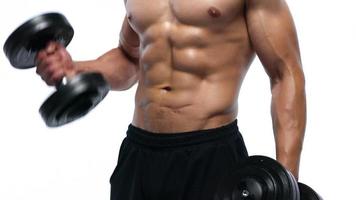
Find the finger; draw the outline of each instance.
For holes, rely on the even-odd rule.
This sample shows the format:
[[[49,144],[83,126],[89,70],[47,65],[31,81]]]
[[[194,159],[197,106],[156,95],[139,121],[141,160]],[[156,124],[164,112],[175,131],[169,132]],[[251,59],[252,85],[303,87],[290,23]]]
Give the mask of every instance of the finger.
[[[45,49],[46,53],[50,55],[51,54],[55,53],[59,46],[60,45],[56,42],[51,42],[53,41],[49,42]]]
[[[46,69],[46,70],[41,73],[41,78],[49,85],[54,85],[61,81],[64,76],[64,70],[61,68],[53,65],[47,68]]]
[[[60,58],[65,62],[72,62],[71,56],[70,55],[66,49],[67,48],[62,47],[64,46],[59,46],[57,50],[57,52]],[[72,66],[67,66],[70,67]]]
[[[49,76],[47,77],[46,81],[47,85],[51,86],[55,85],[60,82],[63,79],[64,75],[64,71],[62,70],[58,70],[60,71],[57,71],[53,73]]]
[[[49,56],[46,56],[48,55],[42,57],[42,55],[39,55],[40,58],[44,58],[43,59],[39,59],[37,60],[37,64],[36,73],[40,75],[43,71],[46,71],[48,67],[57,63],[60,63],[61,61],[60,56],[57,54],[53,54]]]
[[[70,55],[66,49],[62,46],[63,47],[59,47],[57,51],[60,56],[62,61],[63,61],[63,65],[65,72],[66,76],[70,78],[74,76],[76,73],[74,68],[74,64],[72,60]]]
[[[45,50],[42,50],[38,52],[36,56],[35,62],[36,66],[38,66],[42,60],[46,59],[47,55]]]

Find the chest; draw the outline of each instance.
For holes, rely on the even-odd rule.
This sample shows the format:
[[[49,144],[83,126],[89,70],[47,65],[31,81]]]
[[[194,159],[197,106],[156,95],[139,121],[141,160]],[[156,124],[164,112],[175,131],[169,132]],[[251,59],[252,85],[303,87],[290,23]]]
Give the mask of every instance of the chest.
[[[244,4],[245,0],[126,0],[126,9],[128,18],[131,25],[137,32],[141,33],[150,26],[157,23],[177,23],[195,26],[209,26],[220,25],[222,26],[229,21],[230,21],[243,12]]]

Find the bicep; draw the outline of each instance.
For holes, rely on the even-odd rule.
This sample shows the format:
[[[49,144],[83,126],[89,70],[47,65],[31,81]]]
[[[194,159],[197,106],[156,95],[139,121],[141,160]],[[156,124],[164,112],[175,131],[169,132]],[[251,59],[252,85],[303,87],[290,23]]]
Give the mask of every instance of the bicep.
[[[137,59],[139,58],[139,48],[140,44],[138,35],[137,34],[132,28],[128,22],[127,16],[126,16],[123,22],[121,30],[120,35],[119,45],[122,50],[132,58]]]
[[[246,18],[251,41],[256,52],[271,79],[279,79],[285,71],[293,71],[293,68],[301,68],[300,54],[298,44],[297,36],[293,20],[287,4],[284,0],[246,0]]]

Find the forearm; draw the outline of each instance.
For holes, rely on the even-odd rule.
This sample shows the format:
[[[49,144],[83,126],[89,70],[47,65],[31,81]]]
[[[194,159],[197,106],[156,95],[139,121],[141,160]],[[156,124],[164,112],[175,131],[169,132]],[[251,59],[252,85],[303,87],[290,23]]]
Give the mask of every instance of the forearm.
[[[102,74],[108,82],[112,90],[124,90],[128,89],[137,82],[138,60],[131,58],[119,47],[111,50],[106,53],[98,58],[94,60],[86,61],[81,61],[75,62],[75,67],[77,72],[98,72]]]
[[[299,165],[305,131],[306,121],[306,103],[304,81],[303,73],[301,67],[297,66],[293,70],[283,73],[283,76],[279,80],[272,84],[272,114],[273,126],[275,135],[277,160],[284,165],[287,169],[291,171],[296,178],[298,178],[299,172]]]

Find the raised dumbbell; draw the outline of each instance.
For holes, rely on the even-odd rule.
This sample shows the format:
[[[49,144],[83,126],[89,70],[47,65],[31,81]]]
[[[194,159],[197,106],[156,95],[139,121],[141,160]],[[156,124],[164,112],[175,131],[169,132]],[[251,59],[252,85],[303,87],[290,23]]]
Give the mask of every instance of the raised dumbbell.
[[[251,156],[242,163],[235,172],[224,178],[213,200],[322,200],[322,198],[311,188],[305,184],[299,183],[295,180],[294,176],[279,163],[275,160],[271,158],[263,156]]]
[[[82,73],[77,75],[70,79],[66,78],[56,85],[56,90],[40,107],[39,111],[47,126],[52,127],[57,127],[73,121],[85,115],[104,99],[110,89],[108,84],[100,73],[92,72],[88,73]],[[73,37],[74,31],[72,27],[64,16],[59,13],[47,13],[35,17],[27,21],[19,27],[9,36],[4,45],[4,51],[12,66],[19,69],[26,69],[35,67],[37,53],[42,49],[51,41],[57,42],[65,46],[69,44]]]

